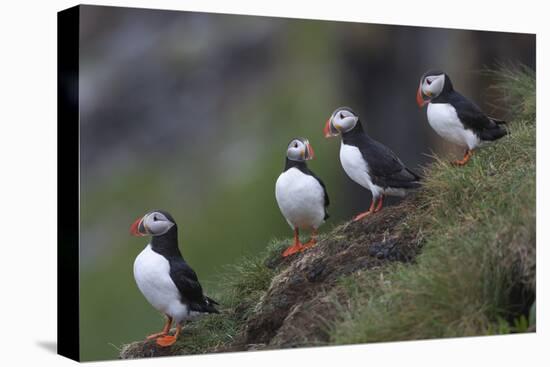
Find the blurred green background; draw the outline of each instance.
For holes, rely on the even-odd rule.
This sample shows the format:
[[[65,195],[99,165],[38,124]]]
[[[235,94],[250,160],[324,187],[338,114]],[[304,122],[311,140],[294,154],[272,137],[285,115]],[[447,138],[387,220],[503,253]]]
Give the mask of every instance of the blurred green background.
[[[81,179],[81,356],[83,360],[117,358],[119,345],[138,340],[162,327],[162,318],[143,298],[133,280],[133,260],[147,243],[147,239],[128,236],[131,222],[152,209],[161,208],[171,212],[178,223],[180,244],[184,257],[195,269],[207,293],[215,295],[223,285],[225,267],[241,257],[261,251],[272,238],[290,237],[292,233],[279,211],[274,196],[274,184],[283,167],[286,147],[292,136],[308,137],[318,157],[308,165],[325,181],[331,200],[330,219],[320,230],[325,231],[370,205],[370,194],[349,180],[339,165],[339,139],[325,140],[322,134],[324,123],[335,108],[344,104],[355,109],[370,135],[390,146],[412,169],[429,162],[432,152],[452,155],[461,153],[444,143],[429,127],[424,110],[419,110],[414,99],[420,75],[432,67],[448,71],[457,89],[480,104],[486,111],[499,114],[495,99],[488,88],[491,81],[478,72],[497,63],[521,62],[535,69],[535,35],[304,20],[107,7],[81,6],[80,53]]]

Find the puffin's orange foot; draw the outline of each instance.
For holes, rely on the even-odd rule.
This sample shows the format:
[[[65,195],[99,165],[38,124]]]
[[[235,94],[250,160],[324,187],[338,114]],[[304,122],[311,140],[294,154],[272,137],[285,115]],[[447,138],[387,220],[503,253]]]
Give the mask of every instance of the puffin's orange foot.
[[[303,245],[301,251],[303,251],[312,247],[317,243],[317,241],[312,239],[308,242],[304,244]]]
[[[148,340],[154,339],[165,335],[167,334],[167,332],[161,331],[162,332],[155,333],[148,336],[145,338]]]
[[[156,344],[162,347],[167,347],[173,345],[176,341],[177,338],[175,336],[167,335],[166,336],[158,337],[160,338],[156,339]]]
[[[469,161],[473,154],[473,151],[469,150],[467,150],[462,160],[456,160],[451,162],[451,164],[458,166],[464,166]]]
[[[373,211],[370,210],[359,214],[353,218],[354,223],[355,222],[358,221],[371,214]]]
[[[452,161],[451,164],[455,166],[462,166],[467,165],[465,164],[469,161],[467,160],[454,160],[456,161]]]
[[[304,247],[302,244],[299,243],[289,247],[284,251],[282,255],[283,257],[287,257],[296,253],[303,251]]]

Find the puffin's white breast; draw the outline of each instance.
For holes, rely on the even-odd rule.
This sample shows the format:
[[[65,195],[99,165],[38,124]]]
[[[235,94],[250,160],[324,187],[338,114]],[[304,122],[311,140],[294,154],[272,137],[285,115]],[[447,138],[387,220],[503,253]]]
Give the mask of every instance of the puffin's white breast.
[[[305,229],[317,228],[323,223],[325,214],[324,203],[324,192],[322,187],[315,178],[302,172],[298,169],[293,167],[282,173],[277,180],[275,194],[277,202],[282,213],[291,227]]]
[[[168,260],[151,249],[150,243],[136,258],[134,264],[134,276],[138,287],[142,293],[152,306],[159,311],[172,317],[178,322],[184,320],[189,316],[188,307],[180,302],[180,293],[169,274],[170,268]]]
[[[428,103],[427,116],[430,126],[443,138],[458,145],[472,149],[479,145],[480,140],[476,134],[470,129],[465,129],[457,114],[455,109],[451,104],[441,103]]]
[[[372,192],[373,197],[378,197],[382,194],[397,196],[405,196],[405,190],[403,189],[386,187],[386,189],[373,183],[369,174],[369,167],[360,150],[356,147],[351,145],[347,145],[342,142],[340,150],[340,159],[342,167],[348,176],[354,181]]]
[[[378,191],[372,182],[368,173],[368,164],[367,162],[358,148],[352,145],[346,145],[342,141],[340,151],[340,159],[342,167],[348,176],[355,182],[371,191]]]

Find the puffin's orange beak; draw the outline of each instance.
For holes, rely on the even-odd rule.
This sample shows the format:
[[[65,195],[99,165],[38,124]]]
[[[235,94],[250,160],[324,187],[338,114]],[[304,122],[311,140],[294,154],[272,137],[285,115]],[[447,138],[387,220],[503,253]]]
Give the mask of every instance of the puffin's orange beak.
[[[428,100],[424,100],[421,89],[421,86],[419,86],[417,91],[416,100],[419,107],[420,108],[421,108],[430,101]]]
[[[323,130],[323,131],[325,138],[329,138],[331,136],[330,131],[330,119],[327,119],[325,126]]]
[[[307,153],[307,159],[310,160],[315,158],[315,154],[313,149],[310,143],[308,141],[307,146],[308,155]]]
[[[143,217],[136,219],[133,223],[130,228],[130,234],[137,237],[146,236],[147,234],[146,228],[144,227],[143,222]]]
[[[325,126],[323,131],[325,138],[329,138],[338,135],[334,133],[333,132],[330,125],[330,119],[331,121],[330,117],[326,122]]]

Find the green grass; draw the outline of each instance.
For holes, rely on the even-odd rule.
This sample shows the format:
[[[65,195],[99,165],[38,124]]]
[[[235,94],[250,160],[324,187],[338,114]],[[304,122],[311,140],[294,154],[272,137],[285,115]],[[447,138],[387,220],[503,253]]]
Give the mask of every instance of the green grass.
[[[495,88],[503,93],[503,101],[511,110],[514,119],[508,124],[510,134],[494,144],[478,150],[469,164],[461,169],[439,159],[427,170],[425,186],[416,199],[419,208],[408,217],[409,230],[422,232],[424,240],[423,250],[414,264],[397,266],[392,272],[386,272],[383,283],[365,274],[357,281],[359,290],[353,293],[351,304],[333,326],[331,332],[331,343],[338,344],[497,334],[526,330],[528,315],[523,314],[533,300],[535,289],[535,130],[535,81],[533,72],[523,67],[505,67],[493,73],[497,81]]]

